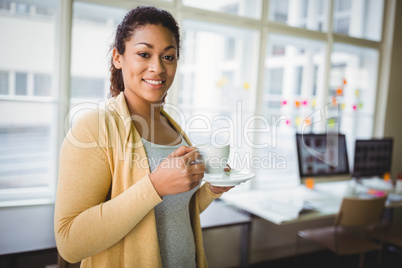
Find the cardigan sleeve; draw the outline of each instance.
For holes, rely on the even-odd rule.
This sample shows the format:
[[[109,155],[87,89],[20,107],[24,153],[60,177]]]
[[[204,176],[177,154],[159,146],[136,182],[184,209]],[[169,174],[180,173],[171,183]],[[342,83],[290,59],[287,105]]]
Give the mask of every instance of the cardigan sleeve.
[[[196,192],[195,194],[196,196],[196,200],[199,211],[199,213],[203,212],[210,204],[211,202],[222,195],[223,194],[216,194],[211,191],[208,183],[204,183]]]
[[[148,176],[145,176],[118,196],[107,201],[112,179],[110,167],[104,150],[96,146],[97,141],[88,129],[84,120],[79,119],[66,136],[61,148],[58,187],[55,206],[55,218],[54,222],[56,243],[60,254],[65,260],[74,263],[109,248],[127,235],[141,220],[147,214],[162,200],[156,191]],[[74,143],[79,140],[80,144]]]

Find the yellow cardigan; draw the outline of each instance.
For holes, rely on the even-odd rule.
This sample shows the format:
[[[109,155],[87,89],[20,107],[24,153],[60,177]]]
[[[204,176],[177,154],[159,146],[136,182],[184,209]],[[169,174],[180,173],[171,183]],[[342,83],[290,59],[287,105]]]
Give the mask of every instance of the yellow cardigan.
[[[60,255],[69,262],[73,263],[81,261],[81,267],[162,267],[154,211],[154,207],[162,201],[149,178],[150,171],[146,154],[141,139],[132,122],[123,92],[117,97],[99,104],[99,107],[86,113],[77,120],[67,134],[61,148],[59,178],[55,209],[55,238]],[[190,216],[196,247],[196,257],[197,267],[208,267],[204,251],[199,215],[218,195],[213,193],[205,183],[193,196],[190,202]],[[191,144],[188,138],[177,124],[163,111],[163,115],[167,117],[171,124],[185,139],[187,143]]]

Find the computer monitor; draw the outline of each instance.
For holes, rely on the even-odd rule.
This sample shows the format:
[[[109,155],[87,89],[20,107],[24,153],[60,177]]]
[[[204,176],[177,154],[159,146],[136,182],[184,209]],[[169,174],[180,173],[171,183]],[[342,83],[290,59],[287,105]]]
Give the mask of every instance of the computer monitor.
[[[385,138],[383,139],[359,139],[355,141],[355,150],[353,170],[352,174],[354,178],[383,177],[386,172],[391,172],[392,153],[393,143],[393,138]]]
[[[310,133],[304,134],[296,133],[296,139],[298,158],[299,173],[302,180],[308,177],[317,178],[323,177],[327,180],[332,180],[334,179],[339,180],[350,179],[350,175],[346,142],[345,135],[337,133],[316,134]]]

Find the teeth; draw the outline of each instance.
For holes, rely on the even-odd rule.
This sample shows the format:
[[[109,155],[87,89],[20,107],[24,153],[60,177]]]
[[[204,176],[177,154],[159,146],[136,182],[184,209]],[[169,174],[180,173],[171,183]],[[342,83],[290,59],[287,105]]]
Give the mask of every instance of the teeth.
[[[162,81],[148,80],[143,79],[146,81],[146,82],[152,84],[157,85],[162,84]]]

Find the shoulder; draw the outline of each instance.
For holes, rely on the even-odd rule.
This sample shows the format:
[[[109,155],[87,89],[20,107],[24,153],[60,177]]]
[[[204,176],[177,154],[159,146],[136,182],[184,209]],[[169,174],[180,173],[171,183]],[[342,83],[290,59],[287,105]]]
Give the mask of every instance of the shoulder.
[[[80,136],[85,134],[91,136],[96,140],[97,140],[104,135],[109,131],[110,125],[117,126],[125,126],[124,121],[125,116],[119,114],[118,103],[112,100],[102,100],[95,103],[81,103],[73,106],[66,117],[66,124],[70,126],[69,132],[73,132],[75,136],[76,135]],[[71,125],[67,123],[71,121]],[[118,122],[122,120],[123,122]]]
[[[73,106],[68,115],[66,119],[72,121],[72,125],[79,124],[86,124],[90,129],[105,126],[110,123],[120,121],[118,120],[123,119],[128,116],[123,112],[121,112],[125,110],[120,106],[124,105],[115,99],[115,98],[107,100],[100,100],[96,102],[90,103],[81,103]]]

